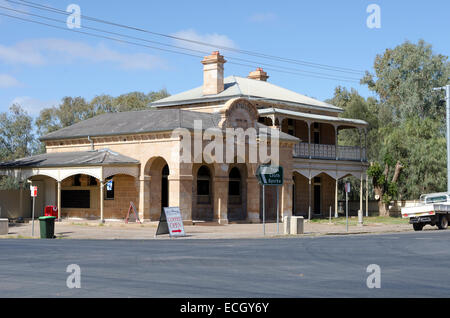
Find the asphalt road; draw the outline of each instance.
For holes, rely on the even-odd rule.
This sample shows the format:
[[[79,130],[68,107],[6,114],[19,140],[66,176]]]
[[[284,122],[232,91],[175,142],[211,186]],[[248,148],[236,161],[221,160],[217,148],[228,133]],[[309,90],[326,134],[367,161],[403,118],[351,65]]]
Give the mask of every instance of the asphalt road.
[[[416,233],[401,233],[385,235],[331,236],[308,238],[237,240],[153,240],[146,241],[10,240],[0,240],[0,297],[227,297],[450,297],[450,230]],[[365,283],[369,275],[366,271],[369,264],[378,264],[381,269],[381,289],[369,289]],[[65,283],[70,274],[65,271],[69,264],[78,264],[81,269],[81,289],[69,289]]]

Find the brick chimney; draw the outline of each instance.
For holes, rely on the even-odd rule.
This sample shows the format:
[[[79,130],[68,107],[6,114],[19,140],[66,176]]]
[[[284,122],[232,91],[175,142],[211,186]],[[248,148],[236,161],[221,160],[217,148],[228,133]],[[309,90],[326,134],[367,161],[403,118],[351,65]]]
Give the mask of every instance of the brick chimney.
[[[204,76],[203,91],[203,95],[213,95],[221,93],[224,89],[224,64],[227,62],[222,55],[220,55],[219,51],[215,51],[209,56],[204,57],[202,63],[204,66]]]
[[[251,71],[248,77],[249,79],[253,79],[261,81],[267,81],[267,80],[269,77],[265,71],[261,68],[257,68],[256,71]]]

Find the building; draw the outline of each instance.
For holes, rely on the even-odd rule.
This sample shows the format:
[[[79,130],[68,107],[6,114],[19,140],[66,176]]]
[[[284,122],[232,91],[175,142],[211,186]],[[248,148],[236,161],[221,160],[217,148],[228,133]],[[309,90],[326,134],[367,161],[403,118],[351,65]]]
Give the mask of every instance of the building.
[[[203,59],[204,84],[200,87],[154,102],[151,110],[104,114],[48,134],[41,139],[46,145],[46,154],[0,164],[0,174],[16,177],[23,182],[30,180],[39,187],[37,212],[47,205],[58,205],[61,218],[124,219],[132,201],[136,204],[141,220],[158,221],[163,206],[179,206],[186,224],[196,220],[214,221],[224,224],[231,221],[259,222],[261,218],[262,190],[254,174],[259,165],[266,162],[250,160],[251,139],[245,139],[245,154],[223,163],[201,156],[186,162],[182,160],[182,142],[188,139],[195,148],[194,133],[197,123],[201,123],[202,131],[223,131],[227,128],[255,129],[257,143],[279,135],[279,164],[284,167],[284,183],[280,192],[279,208],[281,216],[289,215],[322,216],[337,209],[338,180],[352,174],[363,184],[368,166],[364,146],[367,123],[361,120],[340,118],[343,109],[268,83],[269,76],[260,67],[246,78],[234,76],[224,77],[225,59],[217,51]],[[344,129],[355,129],[359,131],[361,143],[352,147],[338,146],[338,132]],[[276,193],[273,187],[266,187],[267,219],[276,218]],[[188,130],[188,137],[173,136],[173,132],[178,129]],[[232,146],[236,147],[243,143],[233,137]],[[208,142],[203,139],[201,147],[205,148]],[[363,209],[362,185],[360,208]]]

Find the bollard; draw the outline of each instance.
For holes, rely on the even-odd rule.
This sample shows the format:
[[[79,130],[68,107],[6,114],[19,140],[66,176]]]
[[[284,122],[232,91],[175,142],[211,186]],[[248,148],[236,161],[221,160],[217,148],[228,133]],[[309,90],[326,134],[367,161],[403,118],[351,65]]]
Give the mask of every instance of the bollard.
[[[283,218],[284,234],[287,235],[291,234],[290,233],[290,222],[291,218],[290,216],[286,216],[284,217]]]
[[[7,235],[9,232],[9,220],[7,219],[0,219],[0,235]]]
[[[293,235],[297,235],[304,234],[304,218],[302,217],[291,217],[290,224],[290,234]]]
[[[358,210],[358,226],[363,226],[363,212],[360,210]]]

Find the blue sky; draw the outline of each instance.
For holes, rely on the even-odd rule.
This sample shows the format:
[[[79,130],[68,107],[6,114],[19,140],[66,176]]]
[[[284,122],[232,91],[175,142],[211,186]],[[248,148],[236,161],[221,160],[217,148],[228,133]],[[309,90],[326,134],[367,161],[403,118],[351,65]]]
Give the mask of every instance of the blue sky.
[[[408,40],[414,42],[421,38],[433,45],[434,52],[449,56],[450,2],[446,0],[412,1],[403,0],[339,1],[324,0],[306,1],[209,1],[148,1],[140,0],[118,1],[94,0],[30,0],[39,3],[65,10],[70,3],[80,5],[82,14],[166,34],[192,38],[200,41],[294,59],[361,70],[371,70],[375,56]],[[202,66],[199,58],[185,56],[124,44],[15,20],[0,15],[0,111],[6,111],[13,102],[21,103],[31,115],[37,116],[41,109],[58,103],[65,96],[83,96],[88,100],[101,93],[115,96],[133,91],[147,92],[164,88],[173,94],[202,85]],[[327,80],[272,71],[268,71],[271,83],[323,100],[332,97],[336,85],[356,88],[363,96],[372,95],[365,86],[337,80]],[[262,62],[327,74],[360,78],[359,75],[337,73],[294,65],[221,51],[226,58],[238,57],[253,60],[256,68]],[[82,21],[82,25],[100,28],[174,45],[187,45],[169,39]],[[365,11],[369,4],[378,4],[381,9],[381,29],[369,29],[365,23],[369,14]],[[225,75],[247,76],[253,68],[229,64],[225,64]],[[0,0],[0,5],[65,20],[64,16],[52,14]],[[195,47],[206,52],[213,51],[212,47]],[[0,9],[0,13],[8,13],[5,9]],[[38,19],[33,17],[21,15],[25,18]]]

